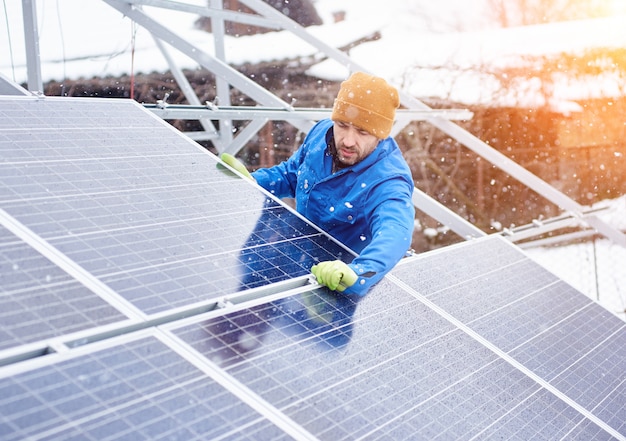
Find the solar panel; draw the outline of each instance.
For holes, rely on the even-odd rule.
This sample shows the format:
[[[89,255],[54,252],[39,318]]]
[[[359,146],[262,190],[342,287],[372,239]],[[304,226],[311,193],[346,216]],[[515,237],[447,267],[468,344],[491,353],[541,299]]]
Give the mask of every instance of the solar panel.
[[[68,334],[123,320],[126,316],[82,285],[29,246],[12,235],[4,228],[0,228],[0,242],[2,249],[0,256],[0,279],[2,283],[2,294],[0,298],[0,350]]]
[[[2,381],[0,388],[0,411],[2,415],[0,430],[3,440],[39,439],[58,440],[81,439],[117,439],[150,440],[176,438],[190,440],[223,439],[291,439],[288,435],[203,372],[153,336],[144,336],[87,354],[76,355],[49,366],[24,372]]]
[[[397,283],[386,281],[378,285],[371,294],[358,303],[319,290],[311,300],[300,297],[282,299],[257,307],[175,328],[174,334],[321,439],[492,439],[588,439],[623,438],[625,349],[626,327],[617,317],[604,313],[597,336],[609,337],[604,343],[568,328],[571,343],[559,349],[561,359],[566,361],[557,375],[526,365],[525,353],[550,363],[553,347],[538,348],[538,338],[528,335],[508,353],[498,346],[509,339],[497,335],[490,339],[472,329],[475,322],[480,328],[495,309],[517,313],[516,305],[525,301],[517,294],[526,287],[508,283],[499,275],[490,257],[478,261],[468,259],[473,256],[507,256],[517,265],[534,267],[534,272],[526,271],[526,281],[537,282],[534,291],[547,290],[542,295],[554,295],[559,289],[579,299],[579,307],[552,305],[554,316],[570,317],[572,310],[594,323],[601,308],[544,271],[498,237],[404,263],[393,272]],[[437,295],[462,309],[470,305],[472,292],[497,299],[508,296],[508,302],[482,302],[482,319],[460,320],[428,298]],[[547,321],[535,329],[535,334],[557,333],[560,323],[549,326]],[[475,273],[467,277],[450,278],[466,261]],[[573,385],[587,384],[587,394],[599,393],[591,400],[583,399]],[[544,303],[529,304],[527,314],[549,309]],[[448,293],[444,295],[441,289],[420,292],[419,288],[440,284]],[[482,279],[482,286],[472,291],[472,283]],[[412,280],[418,289],[406,285],[405,280]],[[470,307],[477,315],[479,308]]]
[[[626,393],[626,324],[608,311],[547,271],[499,238],[476,244],[470,252],[461,248],[411,267],[410,271],[401,267],[394,274],[453,320],[501,356],[576,408],[584,415],[616,433],[626,436]],[[448,287],[442,287],[432,283],[425,275],[433,273],[433,265]],[[461,274],[450,262],[468,262],[467,274]]]
[[[29,93],[28,91],[17,84],[10,80],[0,72],[0,95],[28,95]]]
[[[219,167],[215,158],[135,103],[126,100],[4,97],[0,99],[0,290],[0,438],[5,439],[308,439],[626,439],[626,324],[528,258],[522,251],[498,236],[487,237],[405,259],[363,299],[340,295],[306,282],[309,268],[315,261],[350,257],[345,248],[251,183]]]
[[[26,231],[25,236],[48,250],[52,265],[69,259],[80,283],[101,285],[98,295],[126,305],[127,314],[140,318],[245,289],[307,274],[310,267],[319,259],[347,252],[336,243],[278,203],[242,180],[217,168],[215,158],[160,120],[130,101],[78,99],[25,98],[0,100],[0,120],[4,122],[0,142],[4,160],[0,165],[0,201],[5,212],[4,220]]]

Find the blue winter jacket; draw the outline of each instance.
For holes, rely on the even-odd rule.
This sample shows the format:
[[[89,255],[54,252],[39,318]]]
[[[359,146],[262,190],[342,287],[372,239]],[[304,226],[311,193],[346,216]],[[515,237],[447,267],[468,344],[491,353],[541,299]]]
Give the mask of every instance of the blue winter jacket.
[[[300,148],[285,162],[267,169],[260,169],[252,173],[258,184],[281,199],[286,197],[295,198],[297,211],[359,255],[349,265],[359,277],[357,283],[343,292],[350,294],[365,295],[373,284],[377,283],[405,255],[411,244],[415,213],[411,197],[414,185],[410,171],[396,142],[390,137],[381,141],[372,153],[359,163],[332,173],[332,157],[329,146],[332,136],[333,120],[327,119],[319,122],[311,129]]]

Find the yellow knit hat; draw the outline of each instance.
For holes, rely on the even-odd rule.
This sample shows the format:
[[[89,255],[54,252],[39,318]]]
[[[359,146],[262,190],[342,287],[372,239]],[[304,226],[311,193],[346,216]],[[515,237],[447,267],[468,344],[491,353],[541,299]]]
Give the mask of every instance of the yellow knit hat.
[[[360,72],[356,72],[343,82],[335,101],[331,117],[332,120],[351,124],[381,139],[388,137],[391,131],[395,116],[395,112],[399,105],[399,96],[397,90],[383,79]]]

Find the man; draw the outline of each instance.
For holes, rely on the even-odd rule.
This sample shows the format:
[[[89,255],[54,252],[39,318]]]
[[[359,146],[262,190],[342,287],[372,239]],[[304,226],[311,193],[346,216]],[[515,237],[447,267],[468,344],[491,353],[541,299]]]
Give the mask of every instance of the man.
[[[325,261],[313,266],[311,270],[319,283],[331,289],[350,294],[364,295],[403,257],[410,246],[415,215],[411,197],[414,185],[410,171],[395,140],[389,136],[399,104],[398,92],[383,79],[357,71],[343,82],[334,104],[331,118],[320,121],[310,130],[300,148],[285,162],[267,169],[259,169],[250,175],[244,166],[231,155],[221,155],[224,161],[278,197],[295,198],[297,211],[359,255],[349,264],[339,261]]]

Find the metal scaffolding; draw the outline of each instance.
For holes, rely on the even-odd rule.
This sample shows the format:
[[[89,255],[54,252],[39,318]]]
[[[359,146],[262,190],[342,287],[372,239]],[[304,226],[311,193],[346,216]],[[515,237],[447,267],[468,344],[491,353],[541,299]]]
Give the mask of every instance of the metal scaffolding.
[[[224,22],[228,21],[279,30],[287,31],[311,45],[320,53],[354,71],[369,71],[353,60],[345,53],[317,39],[302,26],[261,0],[238,0],[255,13],[238,12],[224,9],[222,0],[208,0],[208,6],[204,7],[166,0],[101,0],[150,32],[190,105],[186,106],[168,106],[166,102],[148,108],[163,118],[199,119],[205,131],[193,132],[192,138],[198,140],[210,140],[219,152],[237,153],[268,121],[284,120],[303,131],[308,131],[315,121],[328,116],[329,110],[296,108],[245,76],[226,63],[225,30]],[[435,110],[406,92],[400,91],[401,104],[406,110],[399,111],[391,135],[396,135],[412,121],[422,120],[426,121],[556,205],[582,225],[608,238],[614,243],[626,247],[626,235],[596,216],[586,208],[459,126],[454,120],[469,120],[473,115],[467,110]],[[143,10],[145,6],[184,12],[210,19],[215,42],[214,55],[183,39],[165,25],[156,21]],[[218,106],[200,102],[184,75],[168,52],[170,48],[178,50],[215,75]],[[417,209],[432,217],[465,239],[485,236],[484,232],[416,188],[413,200]],[[27,47],[28,87],[32,92],[43,90],[37,35],[35,0],[22,0]],[[235,88],[254,100],[258,106],[231,106],[229,90]],[[234,138],[231,128],[233,119],[250,121]]]

